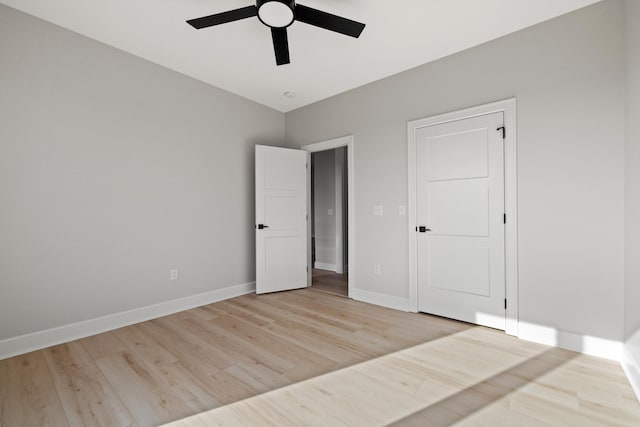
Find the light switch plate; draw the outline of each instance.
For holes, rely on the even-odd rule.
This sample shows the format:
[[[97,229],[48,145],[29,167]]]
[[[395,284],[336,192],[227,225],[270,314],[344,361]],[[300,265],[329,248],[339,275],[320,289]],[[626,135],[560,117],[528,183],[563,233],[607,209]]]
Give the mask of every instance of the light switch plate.
[[[406,205],[399,205],[398,210],[398,215],[401,216],[406,216],[407,212],[407,208]]]
[[[334,210],[332,209],[328,209],[327,213],[328,213],[329,216],[333,216],[334,214]]]

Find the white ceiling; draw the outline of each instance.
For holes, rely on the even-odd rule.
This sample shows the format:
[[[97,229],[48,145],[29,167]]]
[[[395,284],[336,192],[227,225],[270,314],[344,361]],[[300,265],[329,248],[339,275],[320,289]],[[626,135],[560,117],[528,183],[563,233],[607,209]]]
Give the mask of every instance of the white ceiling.
[[[291,64],[276,67],[270,32],[256,17],[197,31],[187,24],[185,20],[255,4],[252,0],[1,0],[5,4],[166,67],[284,112],[303,106],[474,46],[599,1],[589,0],[301,0],[301,4],[366,23],[367,27],[358,40],[301,23],[294,23],[289,29]],[[291,100],[282,94],[289,90],[298,95]]]

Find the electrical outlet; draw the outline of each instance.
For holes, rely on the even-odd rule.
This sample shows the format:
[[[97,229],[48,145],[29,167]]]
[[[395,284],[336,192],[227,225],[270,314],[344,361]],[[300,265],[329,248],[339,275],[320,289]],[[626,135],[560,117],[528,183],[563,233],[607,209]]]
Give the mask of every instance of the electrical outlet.
[[[377,265],[374,265],[373,271],[374,275],[379,276],[381,275],[381,266],[376,264]]]
[[[376,216],[383,216],[384,214],[384,209],[382,205],[375,205],[373,208],[373,215]]]
[[[334,210],[332,209],[328,209],[328,216],[333,216],[334,214]]]
[[[171,269],[170,272],[170,279],[171,281],[175,281],[178,280],[179,274],[179,273],[178,269]]]

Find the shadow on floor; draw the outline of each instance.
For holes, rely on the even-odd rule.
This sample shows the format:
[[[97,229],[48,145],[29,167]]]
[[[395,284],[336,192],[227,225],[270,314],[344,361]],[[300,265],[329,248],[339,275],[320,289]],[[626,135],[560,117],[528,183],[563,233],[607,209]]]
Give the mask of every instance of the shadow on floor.
[[[544,352],[471,387],[467,388],[407,417],[390,425],[398,427],[442,427],[449,426],[461,421],[515,391],[574,359],[579,354],[574,352],[557,348],[552,348]]]

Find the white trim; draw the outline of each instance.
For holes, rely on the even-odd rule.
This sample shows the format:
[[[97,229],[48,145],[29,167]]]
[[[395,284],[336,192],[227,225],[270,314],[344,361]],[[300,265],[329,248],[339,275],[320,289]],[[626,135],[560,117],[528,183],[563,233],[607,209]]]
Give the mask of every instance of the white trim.
[[[248,283],[229,287],[135,309],[45,330],[19,336],[0,341],[0,360],[18,355],[101,333],[171,314],[231,298],[255,292],[255,282]]]
[[[311,153],[329,150],[342,147],[347,147],[347,180],[348,204],[347,208],[348,220],[348,257],[349,267],[348,298],[354,298],[354,290],[357,285],[356,267],[355,256],[356,252],[355,241],[355,188],[354,181],[355,172],[354,165],[355,161],[354,140],[354,135],[349,135],[325,141],[302,146],[301,149],[308,152],[308,163],[310,163],[310,157]],[[311,265],[311,239],[309,236],[308,243],[308,265]],[[309,168],[307,173],[308,193],[310,195],[310,191],[311,177]],[[308,286],[311,286],[311,271],[308,272]],[[308,197],[307,211],[310,212],[310,196]],[[308,235],[311,236],[311,225],[308,221]]]
[[[353,299],[359,301],[392,309],[408,312],[410,307],[409,299],[405,298],[397,297],[375,292],[358,289],[353,289]]]
[[[621,361],[621,365],[635,393],[638,400],[640,401],[640,366],[628,349],[625,347],[623,352],[623,356]]]
[[[314,268],[317,269],[331,271],[336,272],[336,265],[334,264],[323,263],[319,262],[315,262],[314,264]]]
[[[505,149],[505,209],[507,216],[507,223],[505,227],[506,287],[507,308],[506,313],[506,333],[512,335],[518,335],[518,258],[517,213],[517,147],[516,98],[506,100],[409,122],[408,127],[408,215],[409,249],[409,295],[410,311],[418,312],[417,257],[417,244],[415,236],[416,218],[416,180],[417,166],[415,162],[416,156],[416,131],[421,128],[499,112],[503,112],[506,130]]]
[[[302,146],[301,149],[307,151],[311,153],[315,152],[326,151],[346,146],[350,147],[354,140],[354,136],[352,135],[345,136],[323,141]]]
[[[639,401],[640,401],[640,364],[638,358],[640,354],[634,354],[632,347],[636,352],[640,347],[640,331],[639,331],[626,341],[624,348],[621,363],[623,369]]]
[[[335,267],[334,271],[339,274],[344,274],[344,266],[345,262],[344,251],[344,206],[344,186],[346,178],[345,175],[345,167],[346,159],[343,150],[336,150],[334,158],[335,199],[335,249]]]
[[[518,338],[529,341],[579,352],[585,354],[604,358],[617,361],[622,360],[624,346],[622,342],[595,337],[557,329],[552,327],[544,326],[520,321]]]

